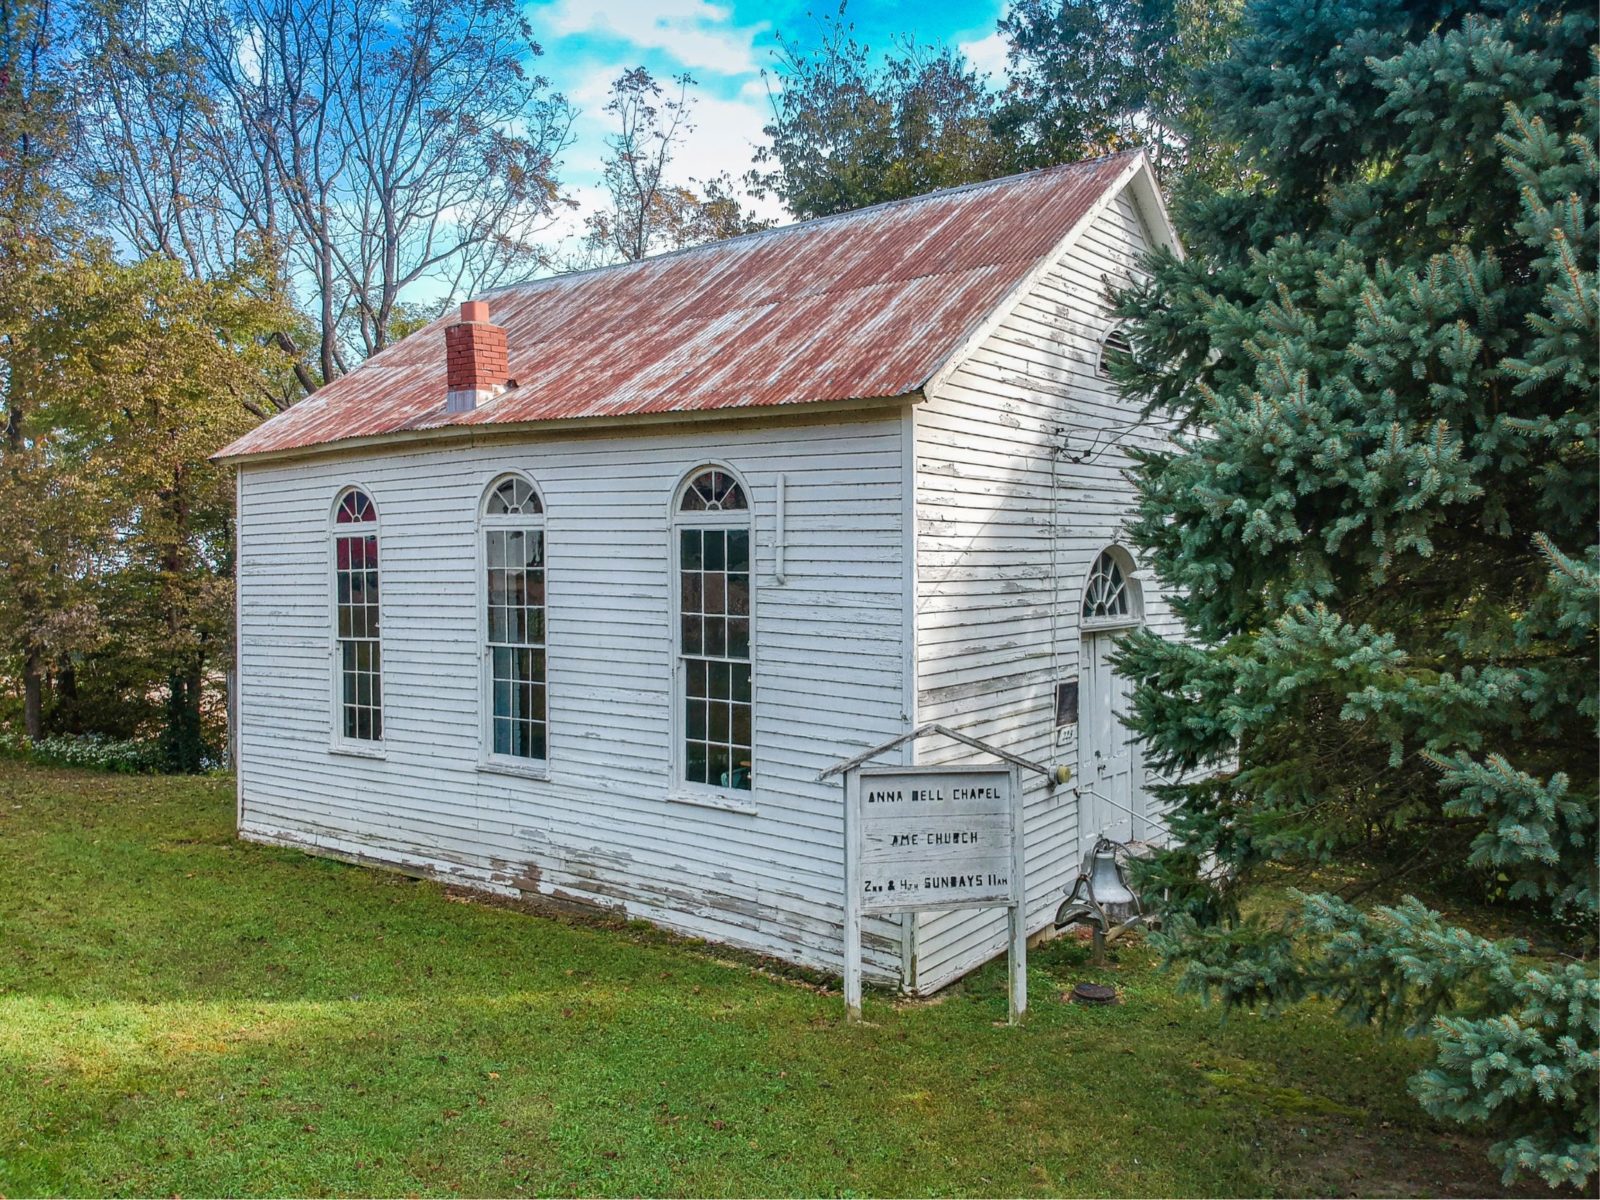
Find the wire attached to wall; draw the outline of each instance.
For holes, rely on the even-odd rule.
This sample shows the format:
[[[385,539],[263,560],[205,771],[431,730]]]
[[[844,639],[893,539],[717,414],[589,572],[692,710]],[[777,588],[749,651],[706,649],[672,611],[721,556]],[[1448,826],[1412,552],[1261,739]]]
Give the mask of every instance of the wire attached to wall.
[[[1079,465],[1093,462],[1118,444],[1135,431],[1145,427],[1146,422],[1142,419],[1127,425],[1107,440],[1101,441],[1107,431],[1096,430],[1088,446],[1081,450],[1074,450],[1072,444],[1075,433],[1062,426],[1057,426],[1054,432],[1058,440],[1056,448],[1056,459]]]

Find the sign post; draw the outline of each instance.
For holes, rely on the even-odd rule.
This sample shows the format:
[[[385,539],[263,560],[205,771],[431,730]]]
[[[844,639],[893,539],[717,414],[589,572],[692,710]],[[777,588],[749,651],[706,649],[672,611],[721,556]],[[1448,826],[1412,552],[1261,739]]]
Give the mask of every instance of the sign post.
[[[845,898],[844,949],[846,1009],[850,1020],[861,1018],[861,925],[863,914],[988,907],[1008,908],[1008,985],[1011,1023],[1019,1022],[1026,1010],[1026,915],[1022,793],[1016,765],[985,767],[871,767],[855,761],[844,768]]]

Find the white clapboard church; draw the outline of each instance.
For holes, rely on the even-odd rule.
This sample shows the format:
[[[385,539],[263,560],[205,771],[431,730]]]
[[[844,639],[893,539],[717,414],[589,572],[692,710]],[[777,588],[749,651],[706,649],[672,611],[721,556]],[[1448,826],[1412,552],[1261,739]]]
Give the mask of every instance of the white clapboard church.
[[[1136,275],[1147,249],[1176,244],[1147,161],[1135,152],[939,192],[632,263],[500,289],[411,335],[219,452],[238,471],[238,825],[241,837],[411,871],[487,891],[607,907],[675,930],[829,970],[841,964],[842,788],[825,767],[933,721],[1076,775],[1065,787],[1028,774],[1025,815],[1028,928],[1044,928],[1096,835],[1145,836],[1147,775],[1119,720],[1126,693],[1106,663],[1114,634],[1170,615],[1123,540],[1132,501],[1128,451],[1165,436],[1113,391],[1103,361],[1120,343],[1106,293]],[[873,918],[864,933],[867,976],[927,994],[1004,949],[1005,914],[991,909]],[[924,738],[899,761],[969,762],[969,747]]]

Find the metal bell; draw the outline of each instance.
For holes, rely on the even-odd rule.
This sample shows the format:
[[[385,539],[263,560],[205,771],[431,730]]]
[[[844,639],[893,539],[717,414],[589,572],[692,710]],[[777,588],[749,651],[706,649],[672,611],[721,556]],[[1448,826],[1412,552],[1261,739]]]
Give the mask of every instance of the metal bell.
[[[1138,912],[1138,898],[1130,891],[1123,880],[1115,849],[1103,842],[1094,854],[1089,879],[1089,893],[1091,900],[1103,910],[1109,922],[1114,924],[1128,920]]]

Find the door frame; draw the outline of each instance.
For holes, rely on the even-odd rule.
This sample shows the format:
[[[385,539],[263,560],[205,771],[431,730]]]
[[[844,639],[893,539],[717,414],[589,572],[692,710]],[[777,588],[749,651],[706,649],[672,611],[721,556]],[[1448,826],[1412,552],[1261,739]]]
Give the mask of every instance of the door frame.
[[[1090,657],[1098,647],[1114,638],[1144,625],[1144,607],[1136,560],[1126,548],[1113,542],[1099,549],[1084,576],[1079,595],[1079,678],[1086,681],[1093,673]],[[1096,698],[1080,686],[1079,728],[1077,737],[1079,853],[1086,853],[1099,833],[1089,834],[1084,821],[1095,799],[1087,793],[1092,780],[1096,779],[1089,756],[1092,752],[1085,724],[1088,707]],[[1129,832],[1131,841],[1149,837],[1148,799],[1144,785],[1143,758],[1140,745],[1129,732]],[[1091,596],[1091,585],[1109,563],[1115,564],[1127,599],[1125,612],[1110,614],[1091,614],[1089,608],[1097,601],[1105,603],[1104,586]]]

